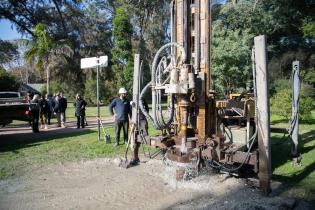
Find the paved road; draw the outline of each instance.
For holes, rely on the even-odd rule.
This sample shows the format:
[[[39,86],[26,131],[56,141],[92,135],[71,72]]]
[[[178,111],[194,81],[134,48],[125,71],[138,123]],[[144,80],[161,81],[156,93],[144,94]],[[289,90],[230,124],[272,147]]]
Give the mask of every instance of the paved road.
[[[94,118],[89,118],[87,119],[88,125],[83,129],[77,129],[76,123],[75,121],[67,122],[66,124],[67,128],[63,128],[57,127],[56,123],[49,125],[49,129],[45,130],[41,128],[39,133],[33,133],[31,127],[26,124],[18,125],[9,125],[0,129],[0,146],[3,146],[14,141],[16,142],[33,140],[51,136],[58,134],[64,133],[83,132],[90,129],[94,129],[97,128],[97,120]],[[103,123],[104,127],[109,127],[113,125],[113,121],[111,117],[106,117],[108,118],[102,118]]]

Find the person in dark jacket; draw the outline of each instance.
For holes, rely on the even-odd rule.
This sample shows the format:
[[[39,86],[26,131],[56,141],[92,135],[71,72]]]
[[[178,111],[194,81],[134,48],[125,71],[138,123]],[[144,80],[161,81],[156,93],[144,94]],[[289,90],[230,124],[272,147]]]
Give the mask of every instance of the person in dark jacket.
[[[41,125],[41,129],[48,129],[47,124],[48,113],[50,110],[48,103],[48,102],[45,97],[41,97],[43,98],[40,98],[39,102],[40,110],[40,117]]]
[[[65,122],[66,124],[66,114],[67,104],[67,100],[64,95],[63,92],[60,92],[59,105],[60,113],[61,127],[65,128],[66,127]]]
[[[57,127],[61,127],[60,111],[59,100],[60,98],[60,94],[58,93],[56,93],[54,97],[54,105],[53,109],[55,116],[56,114],[57,123]]]
[[[79,129],[81,124],[82,129],[83,128],[85,127],[85,108],[87,104],[85,100],[82,98],[80,94],[77,94],[76,97],[76,99],[74,103],[75,109],[75,115],[77,118],[77,128]]]
[[[34,133],[38,133],[39,131],[39,119],[40,109],[39,102],[40,96],[37,94],[35,94],[33,98],[30,102],[31,102],[30,105],[30,110],[32,118],[32,129]]]
[[[116,146],[119,145],[120,133],[121,128],[123,128],[124,138],[124,143],[127,143],[128,139],[129,119],[130,117],[131,119],[131,106],[129,101],[126,97],[127,92],[125,88],[120,88],[119,91],[119,97],[115,98],[111,103],[109,107],[109,111],[113,116],[114,114],[115,126]]]
[[[54,103],[54,99],[52,95],[50,94],[46,94],[46,100],[48,103],[49,111],[47,113],[47,121],[49,126],[51,123],[51,119],[53,112],[54,114],[54,109],[53,109],[55,105]]]
[[[32,92],[28,91],[27,94],[26,98],[25,99],[26,103],[30,104],[32,99],[33,99],[34,94]],[[32,118],[30,108],[29,108],[28,112],[26,112],[27,117],[28,121],[30,127],[32,127]]]

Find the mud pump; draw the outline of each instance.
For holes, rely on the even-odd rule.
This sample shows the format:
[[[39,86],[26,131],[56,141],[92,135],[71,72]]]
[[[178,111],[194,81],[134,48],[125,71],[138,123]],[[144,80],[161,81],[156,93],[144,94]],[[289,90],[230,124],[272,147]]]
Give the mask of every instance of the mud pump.
[[[140,55],[135,56],[133,92],[133,101],[138,102],[133,105],[133,113],[142,112],[155,128],[163,131],[161,136],[143,137],[139,129],[135,129],[133,141],[133,158],[138,160],[138,153],[140,142],[160,149],[164,152],[164,163],[176,166],[176,179],[185,179],[195,175],[204,167],[210,167],[232,173],[244,171],[251,171],[258,174],[261,186],[267,194],[270,190],[270,170],[269,131],[268,88],[267,78],[260,79],[259,71],[253,81],[259,81],[255,92],[261,96],[256,98],[256,94],[246,94],[235,99],[217,100],[211,77],[210,45],[211,41],[211,0],[175,0],[170,3],[171,23],[171,42],[161,47],[157,52],[154,58],[151,71],[151,81],[140,89],[141,73]],[[266,70],[265,51],[264,45],[265,37],[255,37],[258,46],[254,52],[256,63],[256,70],[258,64],[259,69]],[[152,109],[150,113],[145,109],[143,103],[144,95],[151,92],[152,98]],[[133,120],[136,124],[140,121],[138,115],[133,115]],[[261,107],[255,105],[258,99]]]

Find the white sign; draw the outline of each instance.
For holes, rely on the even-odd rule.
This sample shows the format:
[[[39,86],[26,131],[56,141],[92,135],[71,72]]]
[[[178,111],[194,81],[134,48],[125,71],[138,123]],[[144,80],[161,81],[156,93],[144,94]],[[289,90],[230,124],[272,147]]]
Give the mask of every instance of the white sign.
[[[81,69],[85,69],[97,67],[98,66],[103,67],[107,67],[108,63],[108,56],[102,56],[98,57],[94,57],[86,58],[81,59]]]
[[[100,56],[99,59],[99,65],[102,67],[107,67],[108,63],[108,56]]]

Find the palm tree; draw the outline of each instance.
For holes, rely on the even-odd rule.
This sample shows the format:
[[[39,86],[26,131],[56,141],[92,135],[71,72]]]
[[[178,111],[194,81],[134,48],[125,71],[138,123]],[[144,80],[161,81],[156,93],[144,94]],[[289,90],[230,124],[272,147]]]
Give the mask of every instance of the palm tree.
[[[73,52],[69,45],[66,44],[66,40],[61,40],[54,42],[52,38],[48,35],[45,29],[45,24],[40,23],[32,30],[35,35],[34,39],[30,43],[29,41],[30,48],[26,51],[24,55],[26,62],[30,63],[31,61],[35,61],[35,68],[39,70],[46,70],[47,86],[47,94],[49,94],[50,75],[50,71],[53,67],[53,61],[58,58],[65,59],[67,55],[68,57],[72,56]]]

